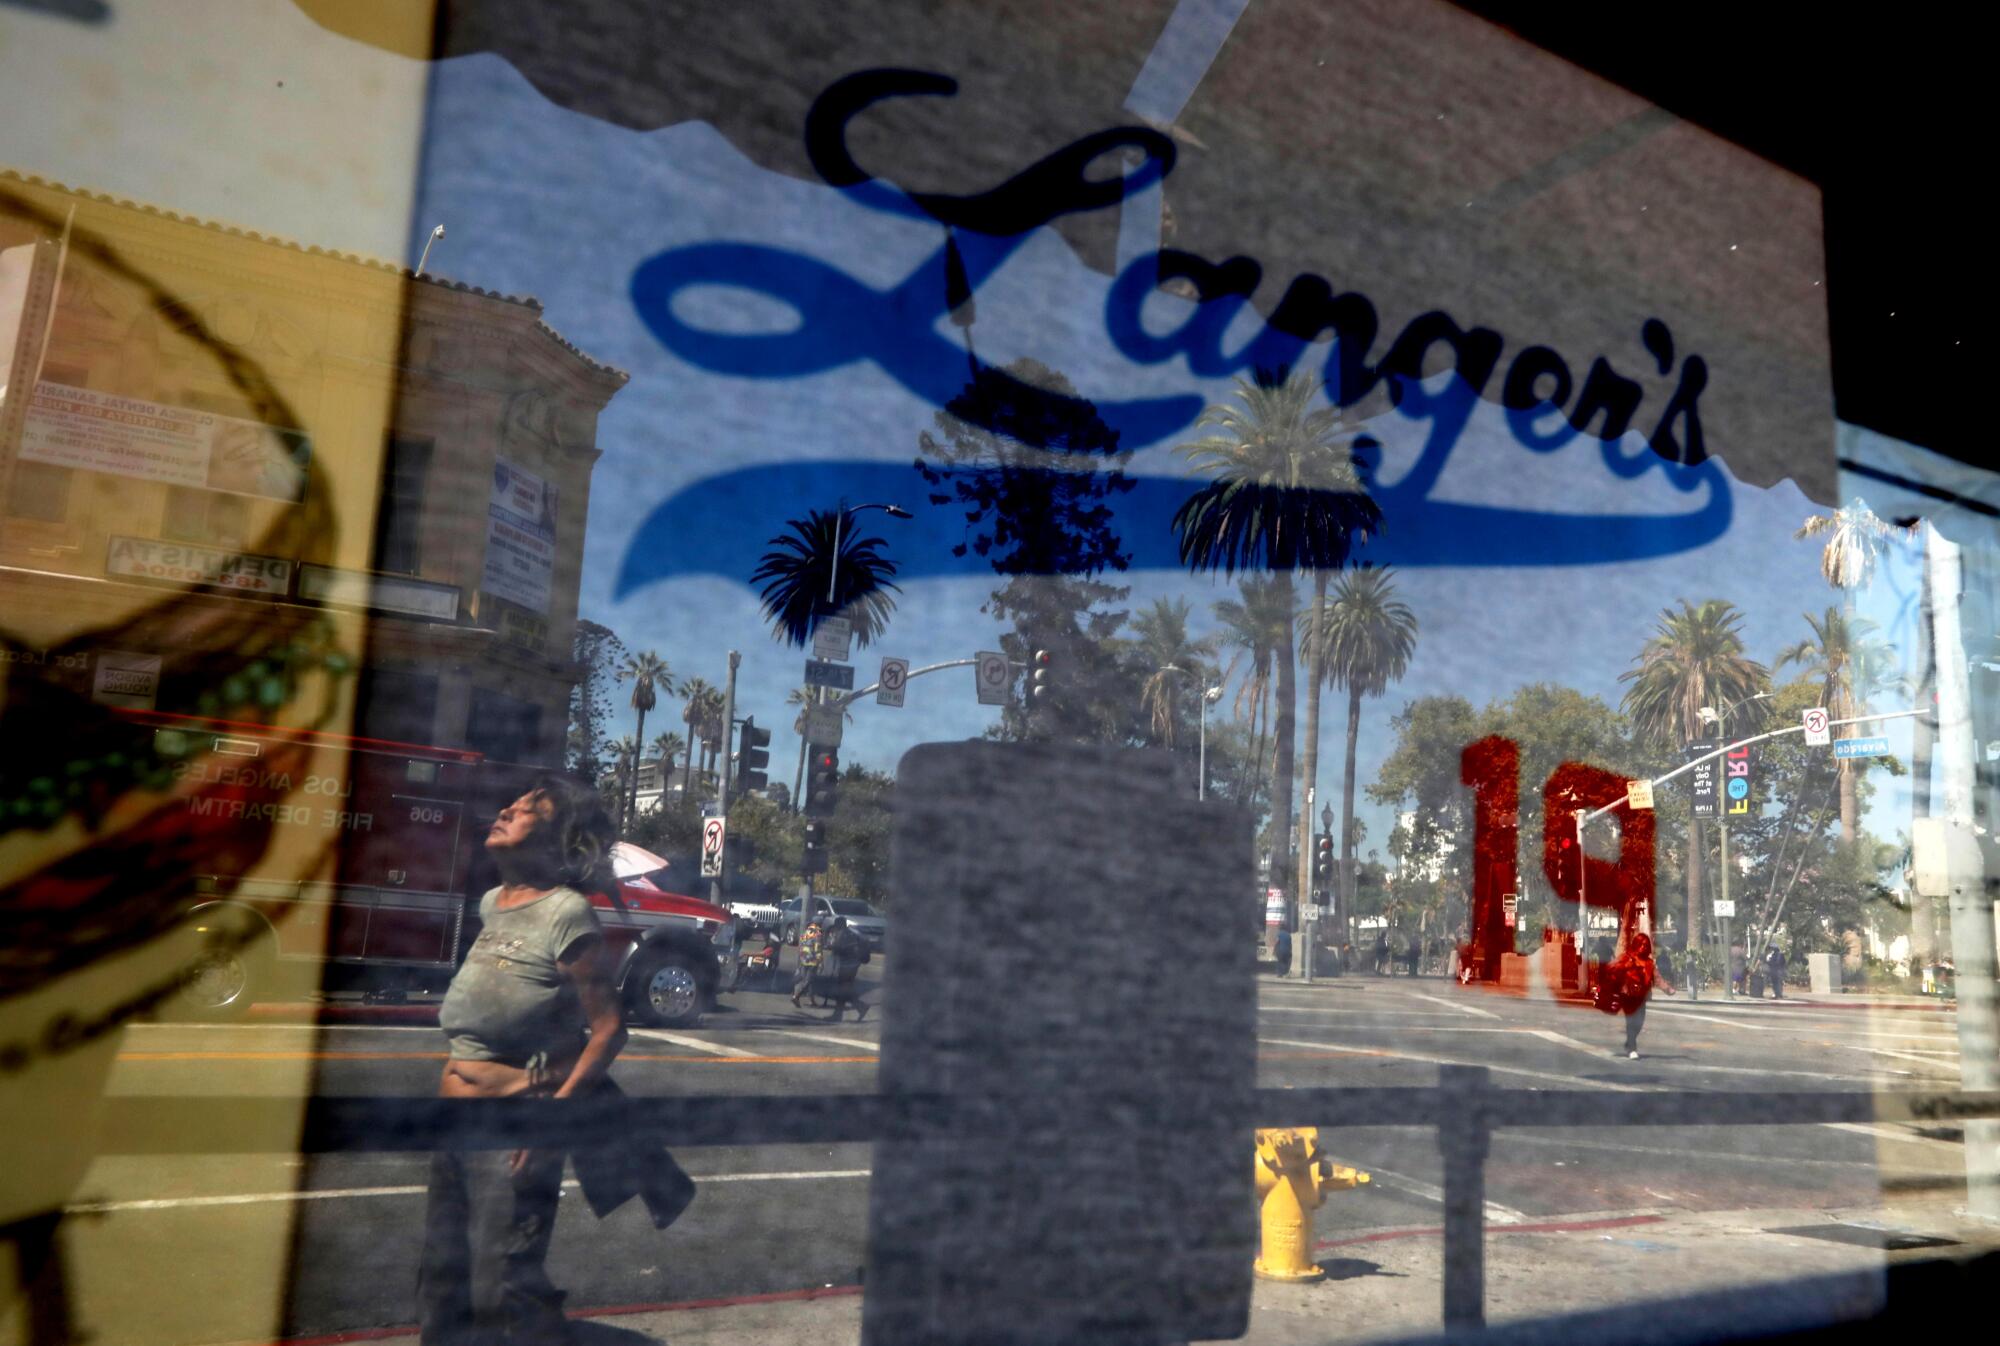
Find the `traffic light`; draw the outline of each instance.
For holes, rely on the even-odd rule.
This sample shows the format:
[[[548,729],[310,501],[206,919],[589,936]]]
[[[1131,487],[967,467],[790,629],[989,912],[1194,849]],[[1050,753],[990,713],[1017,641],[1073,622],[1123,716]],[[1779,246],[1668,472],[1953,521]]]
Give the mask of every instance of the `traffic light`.
[[[808,792],[805,811],[811,817],[827,817],[834,812],[837,801],[839,773],[838,749],[815,745],[810,748],[809,755],[811,760],[808,779]]]
[[[1316,855],[1314,871],[1315,877],[1322,882],[1330,880],[1333,874],[1333,839],[1329,833],[1320,833],[1316,841]]]
[[[806,875],[820,874],[826,871],[828,864],[824,824],[816,819],[807,821],[804,826],[804,845],[801,872]]]
[[[767,749],[772,737],[771,730],[757,728],[752,717],[746,719],[741,727],[737,757],[737,774],[733,788],[736,793],[742,794],[765,789],[768,783],[766,768],[771,758]]]
[[[1051,689],[1053,680],[1052,667],[1053,657],[1050,650],[1044,648],[1034,651],[1030,695],[1037,700],[1043,699]]]

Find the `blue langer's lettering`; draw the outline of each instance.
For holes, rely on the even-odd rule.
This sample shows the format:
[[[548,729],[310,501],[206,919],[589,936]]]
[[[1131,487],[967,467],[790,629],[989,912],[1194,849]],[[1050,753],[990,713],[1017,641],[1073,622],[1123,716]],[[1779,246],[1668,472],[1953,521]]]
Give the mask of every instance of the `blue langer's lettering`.
[[[1628,453],[1622,441],[1640,422],[1645,389],[1601,354],[1581,373],[1559,350],[1535,343],[1509,351],[1503,334],[1433,309],[1410,318],[1377,358],[1381,321],[1369,297],[1309,273],[1292,278],[1270,318],[1232,351],[1223,343],[1263,277],[1259,263],[1241,256],[1218,261],[1164,248],[1126,264],[1107,291],[1104,319],[1109,346],[1134,364],[1158,365],[1178,359],[1201,380],[1297,366],[1317,342],[1327,346],[1322,375],[1329,400],[1350,407],[1381,386],[1398,415],[1429,426],[1414,465],[1391,485],[1378,480],[1379,453],[1364,454],[1356,466],[1389,523],[1387,545],[1400,565],[1578,564],[1665,555],[1703,545],[1724,533],[1732,516],[1727,483],[1708,455],[1698,404],[1709,370],[1698,353],[1678,360],[1674,336],[1658,318],[1645,320],[1637,337],[1661,377],[1678,372],[1676,387],[1653,417],[1646,449]],[[964,390],[971,372],[1008,383],[1018,399],[1071,400],[1015,383],[945,335],[940,320],[960,308],[1035,230],[1065,215],[1113,207],[1170,174],[1176,157],[1171,139],[1145,127],[1114,128],[1076,140],[987,192],[962,196],[902,191],[875,179],[847,149],[846,127],[863,109],[887,97],[951,95],[956,81],[920,70],[875,70],[846,77],[825,90],[807,116],[808,158],[828,185],[874,210],[943,224],[941,246],[888,290],[872,288],[831,264],[794,251],[747,243],[707,242],[662,252],[639,266],[630,285],[636,312],[676,357],[715,373],[767,379],[802,377],[869,360],[929,404],[944,408]],[[1433,501],[1429,498],[1477,406],[1495,384],[1509,434],[1528,451],[1548,454],[1588,434],[1612,474],[1629,480],[1656,468],[1682,493],[1707,488],[1698,508],[1678,515],[1563,514]],[[797,325],[779,333],[734,333],[691,326],[673,311],[676,296],[695,287],[726,287],[770,296],[797,313]],[[1193,425],[1208,399],[1191,394],[1091,403],[1127,449],[1161,442]],[[1164,281],[1189,283],[1197,297],[1186,320],[1169,332],[1148,331],[1141,310]],[[619,591],[666,574],[633,540]],[[1148,513],[1152,494],[1185,497],[1185,482],[1143,482],[1125,512]],[[710,479],[666,503],[680,510],[709,487],[737,495],[746,484]],[[1121,175],[1091,177],[1090,166],[1115,153],[1129,160]],[[847,479],[881,470],[882,464],[821,463]],[[1440,347],[1446,362],[1425,374]]]

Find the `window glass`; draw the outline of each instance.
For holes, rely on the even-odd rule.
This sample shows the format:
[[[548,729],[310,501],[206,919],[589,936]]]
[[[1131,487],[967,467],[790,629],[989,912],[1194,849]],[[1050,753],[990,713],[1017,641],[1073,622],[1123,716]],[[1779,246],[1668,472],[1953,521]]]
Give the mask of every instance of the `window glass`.
[[[1560,1341],[1715,1341],[1956,1321],[1999,1250],[2000,500],[1988,422],[1982,44],[1951,21],[1698,3],[1661,15],[1492,0],[858,0],[842,5],[70,1],[0,7],[0,168],[0,1244],[0,1334],[38,1342],[646,1339],[1339,1342],[1514,1331]]]

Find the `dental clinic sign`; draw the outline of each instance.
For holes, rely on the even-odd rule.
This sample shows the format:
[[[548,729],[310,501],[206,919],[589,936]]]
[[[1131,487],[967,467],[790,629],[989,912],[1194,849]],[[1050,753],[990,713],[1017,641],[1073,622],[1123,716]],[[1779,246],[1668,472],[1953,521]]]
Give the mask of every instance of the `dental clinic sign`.
[[[496,458],[489,507],[488,540],[481,587],[487,593],[545,615],[550,603],[554,563],[558,498],[557,488],[544,478]]]

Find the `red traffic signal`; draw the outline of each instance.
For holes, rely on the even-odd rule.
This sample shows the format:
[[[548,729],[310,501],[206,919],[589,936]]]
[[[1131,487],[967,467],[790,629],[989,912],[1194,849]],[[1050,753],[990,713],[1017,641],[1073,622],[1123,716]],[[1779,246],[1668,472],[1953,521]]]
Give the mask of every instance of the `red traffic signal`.
[[[1030,692],[1033,697],[1040,699],[1051,690],[1053,654],[1046,648],[1035,650],[1032,659],[1033,669]]]

